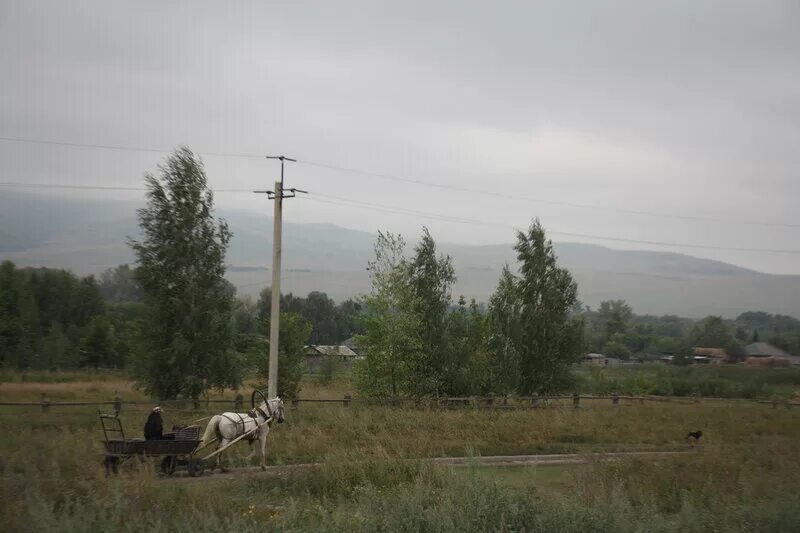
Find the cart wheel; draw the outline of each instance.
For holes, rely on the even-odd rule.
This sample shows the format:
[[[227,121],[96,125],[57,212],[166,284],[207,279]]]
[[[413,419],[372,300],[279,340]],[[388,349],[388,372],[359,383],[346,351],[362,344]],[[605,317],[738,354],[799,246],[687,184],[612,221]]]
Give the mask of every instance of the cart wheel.
[[[204,469],[204,464],[202,460],[197,458],[191,458],[188,463],[188,472],[191,477],[198,477],[203,475]]]
[[[119,461],[117,457],[111,456],[106,456],[103,461],[103,465],[107,476],[118,473],[118,469]]]
[[[164,474],[168,476],[172,476],[175,472],[178,460],[176,456],[165,456],[161,463],[161,470]]]

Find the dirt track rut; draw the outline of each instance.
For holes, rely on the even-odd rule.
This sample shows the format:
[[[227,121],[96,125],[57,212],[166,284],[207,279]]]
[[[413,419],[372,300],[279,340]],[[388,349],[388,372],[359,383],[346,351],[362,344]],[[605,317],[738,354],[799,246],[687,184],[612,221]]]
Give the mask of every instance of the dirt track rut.
[[[577,454],[550,454],[494,456],[458,457],[441,457],[420,459],[447,466],[460,467],[472,465],[485,466],[522,466],[583,464],[596,461],[613,461],[631,457],[655,459],[663,457],[688,453],[684,451],[642,451],[620,452]],[[298,464],[269,466],[263,471],[258,467],[250,467],[232,468],[223,473],[206,471],[203,476],[194,478],[190,477],[184,472],[178,472],[172,477],[161,479],[166,483],[229,481],[252,477],[266,477],[287,475],[294,471],[315,468],[320,466],[324,463],[302,463]]]

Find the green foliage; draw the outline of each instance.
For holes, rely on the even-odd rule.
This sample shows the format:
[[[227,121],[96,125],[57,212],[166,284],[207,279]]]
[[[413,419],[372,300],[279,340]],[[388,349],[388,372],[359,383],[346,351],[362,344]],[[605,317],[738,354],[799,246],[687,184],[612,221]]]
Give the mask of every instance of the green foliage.
[[[143,301],[144,295],[141,287],[137,281],[135,275],[135,271],[129,265],[125,264],[112,269],[108,269],[100,275],[99,290],[105,301],[109,303],[137,303]]]
[[[296,313],[306,319],[313,326],[309,343],[317,345],[327,345],[338,344],[352,336],[363,332],[360,322],[361,304],[351,299],[346,300],[337,305],[325,292],[312,291],[304,298],[290,294],[281,294],[280,301],[281,313],[288,312]],[[261,291],[258,301],[255,305],[255,316],[260,323],[268,323],[270,319],[271,307],[271,289],[267,287]]]
[[[315,377],[317,381],[320,385],[327,385],[333,382],[335,376],[341,372],[342,364],[338,357],[332,356],[326,356],[328,357],[323,357]]]
[[[473,299],[467,307],[466,301],[461,297],[456,308],[446,315],[444,326],[446,336],[445,357],[442,373],[443,392],[452,396],[459,396],[489,392],[490,372],[488,354],[486,349],[487,323],[486,317]]]
[[[625,360],[629,359],[631,356],[631,350],[623,343],[618,340],[612,340],[607,343],[603,352],[605,355]]]
[[[705,397],[726,398],[746,398],[757,399],[790,398],[794,396],[794,387],[800,386],[800,369],[788,368],[775,369],[720,365],[696,365],[688,366],[657,364],[643,364],[611,368],[587,367],[581,368],[575,372],[579,389],[585,394],[641,394],[663,396],[693,396],[698,393]]]
[[[181,148],[168,158],[158,177],[148,174],[145,178],[148,187],[147,206],[137,211],[143,236],[142,241],[130,241],[138,261],[136,277],[144,292],[147,309],[147,324],[141,352],[134,368],[136,377],[146,390],[161,398],[175,398],[178,394],[196,398],[212,387],[237,386],[239,378],[230,352],[232,345],[231,316],[233,295],[224,279],[225,267],[224,260],[231,234],[224,220],[217,223],[212,216],[213,200],[201,162],[188,148]]]
[[[427,228],[423,227],[422,239],[415,248],[413,257],[403,265],[408,271],[406,275],[409,292],[404,293],[407,301],[402,303],[418,318],[421,328],[420,335],[422,344],[421,357],[413,359],[414,367],[410,369],[417,379],[423,378],[430,388],[418,392],[430,394],[452,394],[461,382],[460,375],[465,364],[465,354],[448,350],[446,322],[448,307],[451,301],[451,288],[456,279],[450,256],[437,256],[436,245]],[[456,328],[459,324],[451,321]]]
[[[402,237],[387,233],[379,232],[375,247],[375,259],[368,264],[373,291],[362,299],[366,311],[363,320],[365,333],[357,338],[358,349],[367,356],[355,366],[355,383],[358,390],[366,395],[377,396],[420,395],[435,389],[437,382],[436,376],[415,374],[425,370],[419,363],[426,360],[423,354],[422,319],[414,311],[411,305],[412,295],[408,277],[408,266],[403,254],[405,243]]]
[[[90,362],[79,356],[79,351],[89,335],[99,336],[99,321],[108,311],[102,300],[97,284],[92,276],[80,278],[67,271],[47,269],[17,269],[12,262],[5,261],[0,266],[0,364],[8,367],[23,369],[28,368],[41,369],[76,368],[83,364],[108,367],[117,366],[119,362],[114,355],[114,350],[103,350],[97,353]]]
[[[116,350],[116,341],[114,337],[114,331],[109,321],[104,317],[97,317],[89,324],[89,331],[86,337],[82,340],[81,345],[82,360],[83,366],[98,368],[103,361],[119,362]]]
[[[503,271],[497,293],[493,297],[489,312],[495,315],[490,324],[507,330],[500,332],[493,330],[490,345],[493,357],[499,362],[500,383],[506,387],[513,383],[515,388],[499,391],[505,393],[514,391],[522,395],[557,392],[568,386],[570,379],[569,368],[579,357],[583,342],[583,324],[581,318],[571,314],[577,301],[577,286],[567,269],[558,267],[551,241],[546,239],[544,229],[536,219],[526,233],[518,232],[516,248],[519,265],[519,276],[514,276],[507,268]]]
[[[722,318],[717,316],[709,316],[694,327],[690,333],[689,339],[692,346],[699,347],[713,347],[717,348],[726,346],[733,341],[733,336],[728,326]]]
[[[521,359],[519,340],[522,334],[521,319],[521,303],[518,297],[515,278],[506,265],[501,273],[497,289],[490,299],[488,318],[489,323],[487,345],[489,352],[487,386],[488,392],[499,394],[509,393],[517,389]]]
[[[605,340],[609,341],[615,336],[619,334],[623,334],[627,331],[633,315],[631,307],[624,300],[611,300],[601,302],[598,312],[599,317],[603,327]]]
[[[298,397],[301,389],[301,381],[307,367],[305,359],[305,347],[311,333],[312,325],[301,316],[295,313],[281,313],[280,318],[278,361],[278,395],[285,399],[293,399]],[[269,349],[269,342],[266,336],[261,336],[259,342],[254,343],[248,355],[251,366],[256,368],[258,378],[262,383],[259,388],[266,388],[265,384],[269,381],[268,357]],[[266,330],[270,325],[266,322],[262,327]]]

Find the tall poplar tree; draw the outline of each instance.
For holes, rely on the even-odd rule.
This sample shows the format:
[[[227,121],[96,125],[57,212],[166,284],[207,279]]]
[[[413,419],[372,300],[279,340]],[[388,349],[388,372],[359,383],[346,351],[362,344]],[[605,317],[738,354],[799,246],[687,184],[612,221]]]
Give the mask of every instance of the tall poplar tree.
[[[490,303],[492,335],[488,344],[493,353],[496,372],[496,385],[503,392],[515,391],[520,394],[547,393],[562,390],[569,382],[569,368],[578,359],[582,346],[583,325],[580,318],[573,315],[572,311],[577,301],[577,286],[568,270],[558,266],[552,243],[546,238],[544,229],[537,218],[526,232],[518,232],[516,246],[519,274],[514,276],[508,268],[503,271],[498,289]]]
[[[465,353],[456,353],[448,350],[447,327],[446,319],[451,300],[452,287],[456,279],[451,257],[444,255],[437,255],[436,245],[427,227],[423,227],[423,232],[419,243],[414,250],[414,256],[407,262],[408,306],[419,319],[421,327],[422,356],[415,361],[416,367],[411,369],[412,373],[420,376],[419,383],[430,382],[430,390],[420,391],[426,394],[455,393],[456,387],[454,369],[459,367]]]
[[[136,277],[143,290],[147,312],[142,351],[137,359],[134,371],[137,378],[147,391],[160,398],[173,398],[180,394],[194,399],[210,388],[238,385],[237,361],[230,352],[232,346],[231,315],[234,296],[224,279],[225,269],[224,259],[232,235],[223,219],[217,222],[212,215],[213,201],[201,160],[186,147],[175,151],[159,169],[159,176],[146,174],[147,206],[137,211],[143,239],[130,242],[138,261]]]

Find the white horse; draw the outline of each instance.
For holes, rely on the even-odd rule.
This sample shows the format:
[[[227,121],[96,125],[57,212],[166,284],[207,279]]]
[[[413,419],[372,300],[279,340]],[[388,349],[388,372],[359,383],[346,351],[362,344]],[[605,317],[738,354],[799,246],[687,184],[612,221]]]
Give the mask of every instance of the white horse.
[[[249,413],[240,413],[226,412],[222,414],[213,416],[210,420],[204,433],[200,447],[206,446],[216,439],[218,449],[226,445],[235,439],[250,431],[254,432],[243,440],[249,441],[251,452],[247,459],[251,460],[255,455],[256,451],[253,446],[256,440],[260,441],[261,447],[261,469],[266,470],[266,442],[272,421],[284,423],[284,404],[279,396],[267,401],[263,401]],[[216,466],[224,471],[222,463],[222,452],[217,457]]]

